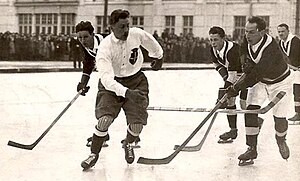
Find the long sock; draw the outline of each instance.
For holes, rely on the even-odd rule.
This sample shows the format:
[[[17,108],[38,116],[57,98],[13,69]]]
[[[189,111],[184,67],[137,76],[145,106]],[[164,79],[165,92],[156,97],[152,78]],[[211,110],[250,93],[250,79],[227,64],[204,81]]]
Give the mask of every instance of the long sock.
[[[106,139],[106,136],[101,137],[96,135],[97,134],[93,134],[91,148],[91,152],[97,154],[99,154],[101,150],[103,143]]]

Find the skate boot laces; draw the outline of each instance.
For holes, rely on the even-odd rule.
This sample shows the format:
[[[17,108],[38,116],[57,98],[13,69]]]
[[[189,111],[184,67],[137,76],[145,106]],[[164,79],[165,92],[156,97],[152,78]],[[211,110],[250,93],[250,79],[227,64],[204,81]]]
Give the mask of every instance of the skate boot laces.
[[[94,164],[91,162],[96,162],[97,158],[97,155],[95,154],[90,154],[89,156],[84,162],[89,165]]]
[[[126,162],[130,164],[133,163],[135,155],[134,157],[134,153],[132,145],[126,141],[124,141],[124,145],[123,145],[125,152],[125,160],[128,161]]]

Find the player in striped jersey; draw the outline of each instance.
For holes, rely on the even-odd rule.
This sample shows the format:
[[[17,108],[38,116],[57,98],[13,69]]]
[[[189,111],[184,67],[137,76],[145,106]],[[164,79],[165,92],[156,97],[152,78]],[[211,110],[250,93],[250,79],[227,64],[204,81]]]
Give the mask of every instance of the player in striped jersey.
[[[286,117],[290,109],[289,104],[292,99],[292,88],[290,72],[289,68],[279,47],[275,39],[266,33],[266,22],[262,19],[258,17],[252,17],[247,20],[245,27],[247,60],[244,66],[244,71],[246,75],[244,80],[239,82],[233,86],[229,87],[227,92],[229,97],[236,96],[239,91],[243,88],[252,87],[248,89],[247,102],[247,110],[259,109],[264,102],[266,98],[272,99],[281,91],[287,92],[286,93],[285,97],[274,106],[273,111],[273,116],[275,124],[275,136],[280,153],[283,159],[288,159],[290,155],[289,149],[286,143],[286,138],[288,127],[288,123]],[[240,166],[251,164],[254,164],[253,159],[257,159],[257,139],[260,131],[258,121],[258,114],[245,114],[246,138],[246,144],[249,146],[246,152],[242,154],[238,157]]]
[[[300,39],[296,36],[290,33],[289,31],[289,27],[287,24],[283,23],[277,26],[278,34],[280,39],[279,44],[281,49],[288,58],[289,58],[288,63],[291,65],[295,67],[300,67]],[[295,110],[296,114],[291,118],[288,120],[293,121],[300,121],[300,73],[299,71],[295,71],[296,72],[293,72],[294,76],[293,93],[294,94]]]
[[[81,47],[84,53],[83,66],[83,72],[81,77],[81,81],[78,83],[77,87],[77,91],[83,90],[82,91],[81,95],[85,96],[88,91],[90,87],[88,86],[87,85],[91,74],[95,68],[96,61],[95,60],[96,54],[101,41],[103,40],[103,36],[99,34],[95,34],[94,32],[94,28],[90,22],[88,21],[81,21],[81,22],[77,24],[75,28],[76,30],[77,37],[81,45]],[[90,146],[91,142],[91,137],[87,139],[87,146]],[[107,135],[106,140],[103,144],[103,146],[107,146],[106,141],[109,140],[109,135]]]
[[[226,89],[236,81],[241,74],[242,71],[240,59],[240,46],[232,41],[225,40],[225,31],[220,27],[215,26],[209,29],[209,34],[211,47],[210,51],[213,63],[216,69],[221,76],[224,82],[224,87],[220,88],[219,91],[218,100],[222,98],[226,92]],[[229,122],[230,131],[224,133],[219,136],[220,140],[219,139],[218,143],[228,143],[233,141],[237,136],[237,132],[238,130],[236,125],[237,119],[237,114],[227,114],[228,124]],[[237,98],[233,97],[227,100],[227,104],[222,106],[221,108],[236,109],[236,105],[235,102]],[[246,108],[246,100],[247,92],[242,90],[240,97],[241,102],[240,103],[242,108]]]

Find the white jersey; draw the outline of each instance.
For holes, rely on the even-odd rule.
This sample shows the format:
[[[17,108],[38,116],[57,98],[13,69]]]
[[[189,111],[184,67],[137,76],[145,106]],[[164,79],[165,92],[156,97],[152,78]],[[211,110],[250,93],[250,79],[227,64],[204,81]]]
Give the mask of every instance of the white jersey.
[[[116,95],[125,97],[125,92],[128,89],[113,79],[116,77],[127,77],[136,74],[139,70],[140,72],[144,59],[140,46],[143,46],[149,53],[149,57],[158,58],[163,58],[163,50],[159,44],[151,34],[139,28],[130,28],[128,37],[126,41],[123,41],[116,38],[113,33],[104,38],[100,45],[96,56],[96,60],[98,69],[100,76],[101,82],[106,89],[112,91],[116,93]]]

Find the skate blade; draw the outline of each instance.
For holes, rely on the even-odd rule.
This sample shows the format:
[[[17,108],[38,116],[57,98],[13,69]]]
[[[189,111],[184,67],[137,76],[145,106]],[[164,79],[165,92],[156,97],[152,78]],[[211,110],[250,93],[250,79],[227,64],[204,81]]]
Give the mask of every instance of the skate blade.
[[[229,140],[219,140],[218,143],[221,144],[232,143],[234,141],[231,139]]]
[[[84,169],[84,165],[83,167],[82,165],[83,169],[82,171],[89,171],[92,167],[96,166],[94,165],[90,166],[86,166]]]
[[[130,146],[134,149],[141,148],[141,146],[139,145],[132,145]],[[122,147],[123,148],[124,148],[123,144]]]
[[[253,159],[249,160],[240,160],[238,164],[240,166],[245,166],[254,164],[254,163]]]
[[[107,143],[103,143],[102,147],[108,147],[109,145]],[[92,142],[86,144],[87,147],[91,147],[91,143]]]

